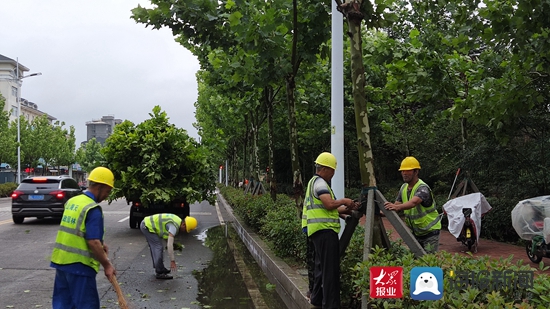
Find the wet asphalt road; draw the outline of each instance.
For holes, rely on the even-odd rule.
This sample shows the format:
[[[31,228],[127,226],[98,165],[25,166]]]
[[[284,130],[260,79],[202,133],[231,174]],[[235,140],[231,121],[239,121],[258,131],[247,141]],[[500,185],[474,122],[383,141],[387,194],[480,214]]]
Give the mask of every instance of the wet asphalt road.
[[[192,273],[196,270],[202,270],[212,258],[212,251],[202,244],[206,229],[220,225],[216,207],[204,202],[191,205],[191,215],[196,217],[199,223],[197,229],[186,235],[178,235],[175,240],[184,246],[183,252],[176,251],[176,262],[179,268],[173,280],[155,280],[149,249],[146,241],[139,229],[130,229],[128,221],[129,206],[123,201],[115,201],[111,204],[102,203],[106,228],[105,243],[109,246],[110,256],[118,273],[118,281],[131,309],[145,308],[150,309],[179,308],[202,308],[196,300],[198,295],[197,282]],[[51,299],[55,271],[49,267],[51,253],[59,224],[59,220],[27,218],[23,224],[15,225],[11,219],[11,199],[0,198],[0,308],[51,308]],[[97,279],[102,308],[120,308],[117,303],[117,296],[101,268]]]

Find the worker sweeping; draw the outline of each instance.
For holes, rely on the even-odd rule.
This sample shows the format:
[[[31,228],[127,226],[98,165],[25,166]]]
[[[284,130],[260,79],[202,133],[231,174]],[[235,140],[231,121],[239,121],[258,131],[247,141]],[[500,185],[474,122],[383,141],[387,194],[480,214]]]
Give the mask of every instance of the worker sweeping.
[[[174,238],[180,231],[189,233],[196,228],[198,224],[196,218],[189,216],[182,220],[178,215],[167,213],[161,213],[145,217],[139,227],[146,238],[149,245],[157,279],[173,279],[171,271],[175,272],[177,268],[175,260],[173,245],[174,243]],[[163,239],[167,240],[167,248],[170,259],[170,269],[167,269],[164,265],[163,248],[164,250]]]
[[[96,278],[100,265],[103,266],[105,275],[110,281],[117,274],[108,257],[108,248],[104,241],[104,222],[102,208],[99,204],[108,197],[114,185],[114,176],[110,169],[103,167],[97,167],[88,175],[88,188],[83,194],[73,197],[66,202],[58,233],[56,239],[51,259],[51,267],[56,269],[52,302],[52,307],[56,309],[77,308],[89,308],[100,309],[99,295],[97,289]]]

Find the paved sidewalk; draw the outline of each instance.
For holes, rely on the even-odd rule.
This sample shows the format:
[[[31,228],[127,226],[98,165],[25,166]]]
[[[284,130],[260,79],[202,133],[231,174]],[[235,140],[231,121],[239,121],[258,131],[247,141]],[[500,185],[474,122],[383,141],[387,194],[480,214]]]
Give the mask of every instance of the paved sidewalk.
[[[480,238],[479,241],[477,253],[472,253],[474,257],[487,255],[495,259],[503,258],[507,258],[511,255],[513,255],[512,262],[516,264],[518,260],[523,260],[523,263],[529,265],[534,268],[538,269],[539,265],[531,262],[526,254],[525,247],[521,246],[518,246]],[[448,252],[461,254],[465,256],[469,256],[467,247],[457,240],[451,233],[446,230],[441,230],[440,239],[439,250]],[[391,236],[392,240],[399,239],[399,235],[390,223],[386,218],[382,218],[387,231],[392,231]],[[550,263],[550,259],[543,258],[543,262],[546,264]],[[550,273],[550,269],[544,272],[546,273]]]

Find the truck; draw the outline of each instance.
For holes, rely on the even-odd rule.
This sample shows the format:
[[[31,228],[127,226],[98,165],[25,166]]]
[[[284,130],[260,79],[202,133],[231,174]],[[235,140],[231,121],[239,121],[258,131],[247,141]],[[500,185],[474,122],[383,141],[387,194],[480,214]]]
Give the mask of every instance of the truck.
[[[115,185],[109,197],[109,202],[122,198],[130,205],[129,220],[130,228],[137,229],[144,217],[158,213],[172,213],[184,218],[190,215],[190,205],[196,202],[208,201],[213,203],[215,188],[215,167],[209,160],[210,156],[208,150],[188,135],[187,131],[170,123],[167,115],[159,106],[155,106],[150,114],[150,118],[136,125],[127,120],[115,126],[113,133],[106,139],[105,144],[101,151],[104,157],[106,166],[111,169],[115,177]]]

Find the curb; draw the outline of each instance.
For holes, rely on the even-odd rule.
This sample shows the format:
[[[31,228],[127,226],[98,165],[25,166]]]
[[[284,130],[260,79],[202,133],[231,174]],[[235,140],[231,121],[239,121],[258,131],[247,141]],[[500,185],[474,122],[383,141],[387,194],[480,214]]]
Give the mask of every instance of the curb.
[[[233,214],[232,210],[225,200],[222,195],[218,194],[218,201],[226,211],[230,219],[224,222],[230,221],[233,227],[260,267],[272,284],[276,285],[276,290],[279,295],[288,308],[299,309],[309,309],[310,305],[304,293],[308,288],[307,283],[303,276],[289,266],[284,261],[277,257],[259,237],[257,234],[241,224],[237,218]]]

